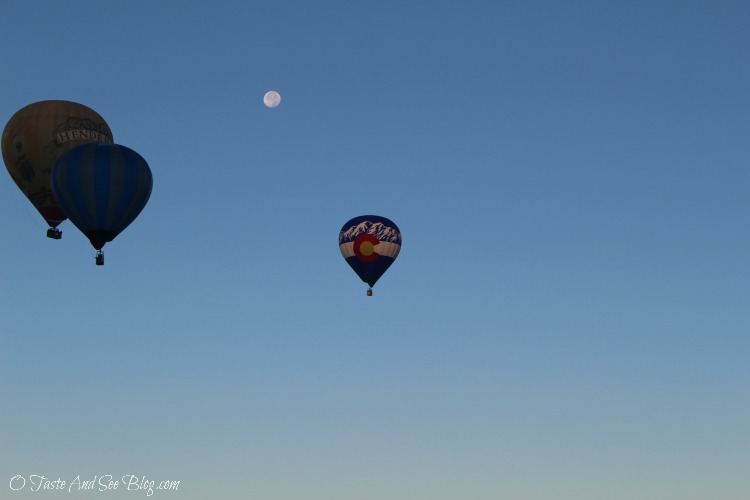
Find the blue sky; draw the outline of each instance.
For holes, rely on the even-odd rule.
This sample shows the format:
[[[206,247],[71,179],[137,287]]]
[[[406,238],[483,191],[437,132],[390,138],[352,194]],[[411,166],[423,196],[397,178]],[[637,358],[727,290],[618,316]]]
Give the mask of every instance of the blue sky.
[[[750,231],[750,145],[750,5],[740,1],[584,2],[189,2],[67,2],[3,0],[0,30],[4,72],[0,82],[0,122],[35,100],[62,99],[83,103],[99,112],[111,126],[115,141],[136,150],[149,162],[154,176],[153,196],[139,218],[105,249],[107,264],[97,267],[88,241],[67,221],[60,242],[45,238],[45,223],[7,175],[0,185],[0,487],[4,498],[78,497],[137,498],[144,491],[54,492],[11,491],[10,478],[38,474],[67,481],[111,474],[181,481],[178,492],[157,491],[152,498],[300,500],[437,499],[738,499],[750,492],[750,367]],[[402,229],[403,251],[370,296],[338,252],[337,231],[349,218],[370,213],[389,217]],[[261,97],[272,88],[283,96],[279,108],[265,109]]]

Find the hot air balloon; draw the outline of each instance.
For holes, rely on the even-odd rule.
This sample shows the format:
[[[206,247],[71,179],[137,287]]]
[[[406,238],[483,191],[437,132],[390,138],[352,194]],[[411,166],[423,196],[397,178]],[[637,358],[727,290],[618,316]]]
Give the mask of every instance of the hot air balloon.
[[[50,174],[55,163],[61,154],[79,145],[98,142],[109,143],[113,141],[111,129],[100,115],[86,106],[73,102],[57,100],[37,102],[24,107],[13,115],[7,124],[2,135],[2,154],[5,165],[14,181],[50,226],[47,232],[47,236],[54,239],[60,239],[62,232],[56,227],[67,217],[53,196],[50,184]]]
[[[373,215],[364,215],[352,219],[343,225],[339,235],[339,248],[346,261],[360,278],[369,285],[367,292],[368,297],[372,295],[372,288],[378,280],[392,264],[400,252],[402,238],[399,230],[395,223],[384,217]]]
[[[114,144],[94,143],[79,146],[63,154],[56,162],[51,177],[52,190],[62,209],[74,225],[86,236],[97,251],[96,265],[104,265],[102,246],[111,241],[135,219],[146,205],[152,190],[153,180],[151,171],[147,163],[138,153],[127,147]]]

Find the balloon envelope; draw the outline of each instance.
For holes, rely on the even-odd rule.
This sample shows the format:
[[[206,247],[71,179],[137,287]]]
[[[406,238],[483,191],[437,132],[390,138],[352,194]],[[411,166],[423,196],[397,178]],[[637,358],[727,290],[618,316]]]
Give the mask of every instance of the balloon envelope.
[[[339,248],[346,261],[363,281],[372,287],[391,265],[399,254],[401,246],[401,234],[395,223],[384,217],[373,215],[366,215],[353,218],[343,225],[339,235]]]
[[[152,191],[153,181],[151,170],[145,160],[136,152],[129,148],[120,145],[99,143],[79,146],[63,154],[56,163],[52,171],[51,182],[53,192],[60,205],[73,224],[86,235],[97,250],[101,250],[105,243],[111,241],[135,219],[146,205]]]
[[[55,163],[61,154],[79,145],[99,142],[112,143],[112,133],[108,125],[100,115],[84,105],[69,101],[51,100],[33,103],[16,112],[6,125],[2,135],[2,153],[4,162],[13,180],[44,218],[51,227],[55,227],[66,219],[65,214],[53,196],[50,184],[50,174]]]

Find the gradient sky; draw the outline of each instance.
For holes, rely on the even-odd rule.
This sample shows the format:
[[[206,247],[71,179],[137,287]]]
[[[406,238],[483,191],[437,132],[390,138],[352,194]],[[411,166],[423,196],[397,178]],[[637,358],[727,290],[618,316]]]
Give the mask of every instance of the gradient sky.
[[[107,119],[116,141],[141,153],[155,175],[152,198],[137,220],[105,248],[106,266],[95,266],[92,247],[70,222],[62,224],[62,241],[45,238],[45,223],[5,173],[0,178],[0,496],[13,500],[64,498],[132,499],[146,496],[144,491],[10,491],[11,477],[37,474],[69,482],[109,474],[182,481],[177,492],[156,491],[152,497],[191,500],[742,500],[750,495],[750,140],[750,3],[742,1],[383,1],[0,1],[0,122],[35,100],[62,99],[85,103]],[[373,213],[393,219],[403,233],[403,251],[370,296],[337,250],[340,225],[355,216]],[[279,108],[265,109],[261,98],[271,88],[283,95]]]

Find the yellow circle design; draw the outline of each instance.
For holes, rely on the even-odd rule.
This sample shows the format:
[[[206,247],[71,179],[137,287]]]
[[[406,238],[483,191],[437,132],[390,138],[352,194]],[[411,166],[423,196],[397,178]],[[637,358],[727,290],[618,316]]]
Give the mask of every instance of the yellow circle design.
[[[373,254],[374,252],[374,247],[373,243],[368,241],[363,241],[365,242],[362,242],[359,248],[360,253],[364,256],[369,256]]]

